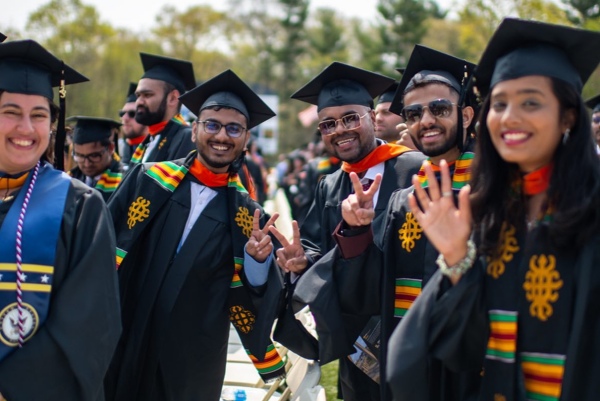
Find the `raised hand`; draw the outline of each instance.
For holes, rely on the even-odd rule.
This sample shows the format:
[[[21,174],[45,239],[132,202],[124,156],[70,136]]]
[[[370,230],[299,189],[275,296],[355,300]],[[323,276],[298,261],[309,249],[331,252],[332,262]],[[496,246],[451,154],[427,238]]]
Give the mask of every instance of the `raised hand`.
[[[291,244],[287,239],[277,228],[273,226],[269,228],[270,231],[282,245],[282,248],[278,249],[276,252],[277,259],[276,260],[279,267],[286,272],[293,272],[297,274],[301,274],[306,269],[308,262],[303,248],[300,241],[300,231],[297,221],[292,221],[293,235]]]
[[[260,211],[257,207],[254,212],[253,221],[253,227],[251,235],[246,246],[246,252],[258,262],[263,263],[273,250],[273,245],[271,237],[268,235],[270,226],[273,226],[279,215],[278,213],[274,213],[261,230],[260,225]]]
[[[423,229],[429,240],[443,256],[448,265],[454,265],[467,255],[467,242],[471,233],[471,211],[469,201],[470,186],[466,185],[460,191],[458,197],[458,209],[454,203],[448,164],[443,159],[440,164],[441,174],[441,191],[434,173],[428,161],[424,162],[425,171],[429,186],[429,193],[422,188],[416,175],[412,178],[415,190],[414,194],[409,195],[409,204],[413,214]]]
[[[356,173],[350,173],[350,178],[354,189],[354,193],[349,195],[342,203],[341,207],[343,220],[350,226],[354,227],[367,225],[371,223],[375,216],[373,199],[380,185],[382,179],[381,174],[377,174],[373,182],[367,191],[363,191],[362,185]]]

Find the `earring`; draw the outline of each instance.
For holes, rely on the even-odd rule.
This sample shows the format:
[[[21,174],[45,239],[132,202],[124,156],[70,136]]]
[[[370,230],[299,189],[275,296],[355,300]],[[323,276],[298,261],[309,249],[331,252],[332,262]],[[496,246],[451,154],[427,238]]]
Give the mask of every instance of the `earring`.
[[[570,135],[570,130],[571,129],[567,128],[564,133],[563,136],[562,141],[563,145],[566,145],[569,139]]]

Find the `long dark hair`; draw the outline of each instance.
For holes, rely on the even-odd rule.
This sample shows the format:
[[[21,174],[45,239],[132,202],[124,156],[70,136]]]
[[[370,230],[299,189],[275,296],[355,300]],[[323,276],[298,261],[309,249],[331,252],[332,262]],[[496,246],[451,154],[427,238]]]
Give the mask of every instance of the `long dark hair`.
[[[554,154],[554,167],[548,191],[548,201],[552,211],[552,220],[549,225],[550,236],[555,246],[562,248],[571,246],[580,247],[600,229],[600,162],[596,154],[591,133],[591,124],[581,96],[571,86],[559,79],[550,78],[553,92],[559,102],[560,122],[564,118],[569,110],[575,110],[576,120],[570,132],[570,137],[566,144],[560,142]],[[526,199],[519,189],[521,177],[517,164],[505,162],[498,153],[492,143],[486,121],[490,106],[490,95],[484,101],[478,121],[480,126],[476,148],[476,154],[473,165],[471,199],[475,234],[481,253],[493,256],[499,249],[499,236],[503,221],[518,227],[524,224],[526,209]]]

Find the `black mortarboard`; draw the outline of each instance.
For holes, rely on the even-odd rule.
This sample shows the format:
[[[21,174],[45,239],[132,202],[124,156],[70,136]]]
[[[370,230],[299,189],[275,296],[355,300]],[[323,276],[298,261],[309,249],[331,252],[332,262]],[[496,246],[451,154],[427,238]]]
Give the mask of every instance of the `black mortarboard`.
[[[585,101],[586,106],[592,109],[592,113],[600,112],[600,95],[598,95]]]
[[[237,110],[247,118],[248,124],[247,128],[250,129],[275,116],[275,112],[270,109],[260,97],[231,70],[227,70],[201,84],[179,97],[180,102],[198,116],[202,110],[208,107],[215,106],[229,107]]]
[[[600,59],[600,32],[589,31],[565,26],[511,18],[505,18],[499,25],[487,46],[482,56],[474,75],[474,84],[484,97],[496,83],[506,80],[532,75],[540,75],[563,80],[581,93],[583,85],[595,69]]]
[[[393,79],[377,73],[375,73],[339,62],[333,62],[318,75],[293,94],[291,98],[317,105],[319,111],[327,107],[355,104],[373,107],[373,99],[384,91],[395,82]]]
[[[140,53],[143,68],[145,72],[142,78],[147,78],[159,80],[169,83],[175,87],[182,94],[187,90],[191,89],[196,85],[192,63],[188,61],[161,56],[144,53]]]
[[[136,102],[137,98],[135,92],[137,88],[137,83],[131,82],[130,82],[127,94],[125,103],[129,103]]]
[[[402,102],[403,95],[417,85],[429,83],[441,83],[450,86],[460,94],[464,88],[466,83],[465,78],[469,76],[476,65],[467,61],[439,51],[420,45],[415,45],[398,87],[398,103]],[[389,110],[398,114],[401,112],[401,108],[395,107],[393,103]]]
[[[0,44],[0,90],[16,93],[44,96],[51,100],[53,99],[53,87],[59,86],[62,77],[61,73],[64,69],[65,84],[73,84],[88,81],[88,79],[61,61],[36,42],[31,40],[22,40],[18,41],[11,41]]]
[[[6,40],[7,36],[2,33],[0,33],[0,43],[4,42]]]
[[[398,82],[395,82],[379,96],[378,101],[378,103],[392,102],[398,87]]]
[[[112,135],[112,129],[119,128],[122,123],[107,118],[80,116],[72,116],[67,119],[68,122],[76,121],[73,134],[73,142],[76,144],[83,144],[101,141],[107,139],[111,139]]]

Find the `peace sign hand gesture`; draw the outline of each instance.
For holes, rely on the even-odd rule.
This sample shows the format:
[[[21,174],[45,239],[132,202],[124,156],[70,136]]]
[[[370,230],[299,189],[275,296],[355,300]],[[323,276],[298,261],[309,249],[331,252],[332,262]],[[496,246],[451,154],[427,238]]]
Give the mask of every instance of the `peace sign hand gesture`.
[[[354,189],[354,193],[349,195],[342,203],[341,207],[342,211],[342,218],[349,226],[354,227],[369,225],[373,220],[375,215],[373,199],[379,188],[382,178],[381,174],[377,174],[374,181],[368,189],[364,191],[357,174],[352,172],[349,176]]]
[[[279,267],[287,273],[292,272],[297,274],[301,274],[306,269],[308,262],[303,248],[300,241],[300,231],[297,221],[292,221],[293,235],[291,244],[284,235],[274,226],[270,227],[270,231],[282,245],[282,247],[276,251],[277,258],[276,260]]]
[[[470,185],[465,185],[460,191],[458,197],[458,208],[455,206],[449,169],[447,162],[443,159],[440,164],[441,174],[441,190],[430,164],[426,161],[424,165],[429,187],[427,192],[421,186],[417,176],[413,176],[414,194],[409,195],[409,204],[412,212],[427,236],[429,240],[442,255],[448,266],[456,264],[467,255],[467,242],[471,233],[471,211],[469,201]]]
[[[263,263],[271,253],[273,250],[273,245],[271,237],[269,235],[269,227],[273,226],[279,215],[278,213],[274,213],[261,230],[260,225],[260,211],[257,207],[254,212],[253,221],[253,227],[251,235],[246,246],[246,252],[258,262]]]

